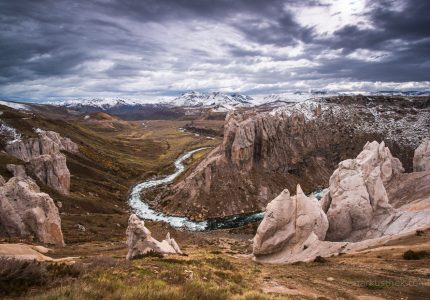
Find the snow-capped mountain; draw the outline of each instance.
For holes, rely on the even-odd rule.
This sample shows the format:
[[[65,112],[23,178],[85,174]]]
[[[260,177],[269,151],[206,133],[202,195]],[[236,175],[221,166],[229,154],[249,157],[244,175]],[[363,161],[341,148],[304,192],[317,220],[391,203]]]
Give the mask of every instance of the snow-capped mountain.
[[[224,94],[219,92],[205,93],[191,91],[185,93],[178,97],[165,103],[173,106],[190,107],[202,106],[207,107],[211,106],[216,107],[223,107],[228,108],[241,107],[252,106],[254,100],[252,97],[244,95],[233,93],[235,94]]]
[[[79,99],[45,102],[45,104],[60,106],[72,109],[76,109],[80,110],[85,109],[90,109],[109,110],[115,108],[127,106],[164,105],[162,106],[185,107],[207,107],[231,109],[238,107],[252,106],[254,99],[248,96],[235,93],[233,94],[224,94],[219,92],[205,93],[190,91],[183,94],[175,98],[168,97],[151,101],[140,101],[135,99],[119,98],[101,98]]]
[[[52,101],[44,103],[57,106],[62,106],[68,108],[76,109],[80,109],[85,107],[90,108],[95,108],[103,110],[107,110],[114,107],[125,106],[134,106],[143,104],[135,100],[124,98],[88,98],[86,99],[78,99],[58,101]]]
[[[264,97],[262,99],[260,102],[261,104],[277,102],[299,102],[307,100],[316,97],[312,94],[308,93],[283,93],[279,94],[271,94]]]
[[[284,103],[298,102],[336,96],[353,95],[361,94],[371,96],[381,95],[386,96],[421,96],[430,95],[429,91],[389,91],[367,92],[336,92],[318,91],[296,92],[263,95],[255,98],[237,93],[230,94],[226,94],[218,92],[205,93],[193,91],[188,91],[177,97],[165,97],[160,99],[145,100],[126,98],[92,98],[45,102],[44,104],[49,104],[83,112],[93,112],[97,111],[114,112],[128,110],[161,108],[166,109],[173,108],[208,108],[218,112],[224,112],[241,107],[251,107],[259,105],[269,105],[275,107],[280,106]]]

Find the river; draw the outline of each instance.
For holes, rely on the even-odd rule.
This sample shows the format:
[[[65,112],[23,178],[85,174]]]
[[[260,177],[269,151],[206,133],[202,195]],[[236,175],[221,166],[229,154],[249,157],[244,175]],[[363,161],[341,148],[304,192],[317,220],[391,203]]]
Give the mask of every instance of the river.
[[[186,217],[170,216],[149,207],[141,196],[141,192],[146,189],[168,184],[174,181],[179,175],[185,171],[185,167],[183,162],[189,158],[195,153],[209,148],[205,147],[189,151],[181,156],[174,162],[175,168],[175,172],[161,179],[148,180],[134,186],[129,198],[129,204],[133,212],[141,218],[145,220],[160,221],[168,223],[172,226],[178,228],[183,228],[194,231],[212,230],[239,227],[251,222],[262,220],[264,216],[264,212],[259,212],[247,214],[243,214],[222,218],[216,218],[203,221],[193,221]],[[318,200],[321,199],[323,190],[318,190],[313,193]]]
[[[178,228],[183,228],[194,231],[212,230],[217,229],[230,228],[242,226],[250,222],[261,220],[264,216],[264,212],[259,212],[255,213],[238,215],[225,218],[210,219],[203,221],[193,221],[186,217],[170,216],[150,208],[141,196],[141,192],[146,189],[168,184],[174,181],[179,175],[185,171],[185,167],[183,162],[189,158],[195,153],[209,148],[205,147],[203,148],[199,148],[188,152],[179,157],[174,163],[175,167],[175,172],[163,178],[148,180],[134,186],[129,198],[129,204],[133,212],[141,218],[145,220],[160,221],[168,223],[172,226]]]

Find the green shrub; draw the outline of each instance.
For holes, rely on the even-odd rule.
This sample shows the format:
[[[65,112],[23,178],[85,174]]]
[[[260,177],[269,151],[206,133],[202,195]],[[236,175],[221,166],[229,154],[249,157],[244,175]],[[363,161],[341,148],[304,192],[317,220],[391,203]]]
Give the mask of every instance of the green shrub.
[[[321,263],[325,263],[327,262],[327,258],[326,260],[325,258],[321,256],[317,256],[314,260],[314,262]]]
[[[41,286],[49,284],[56,280],[66,277],[76,277],[80,275],[82,266],[78,264],[71,265],[54,263],[31,261],[27,261],[12,259],[4,259],[0,259],[0,295],[18,295],[26,293],[28,289],[34,286]]]
[[[428,257],[430,256],[430,253],[426,251],[417,251],[409,250],[405,252],[404,251],[403,257],[404,259],[409,260],[417,260]]]
[[[133,260],[140,259],[147,257],[153,257],[162,258],[164,257],[163,254],[159,253],[160,252],[156,252],[152,250],[145,253],[146,254],[136,255],[134,258],[133,256]]]

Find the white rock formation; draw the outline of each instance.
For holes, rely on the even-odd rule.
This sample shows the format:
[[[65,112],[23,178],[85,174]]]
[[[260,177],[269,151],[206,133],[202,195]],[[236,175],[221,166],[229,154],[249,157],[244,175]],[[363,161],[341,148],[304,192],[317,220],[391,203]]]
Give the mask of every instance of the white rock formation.
[[[162,254],[182,254],[182,252],[174,239],[170,238],[170,234],[168,233],[165,239],[160,242],[153,238],[150,231],[144,226],[144,221],[139,219],[135,214],[132,214],[129,219],[128,223],[127,234],[127,240],[128,250],[127,259],[132,259],[138,256],[146,254],[151,251]]]
[[[414,152],[413,165],[414,172],[417,172],[430,170],[430,139],[425,139]]]
[[[42,243],[53,244],[60,246],[64,246],[63,235],[61,229],[61,222],[58,210],[53,201],[48,194],[39,192],[41,191],[35,181],[26,175],[23,166],[8,165],[8,169],[14,173],[14,176],[5,183],[2,177],[0,181],[4,183],[0,185],[0,233],[9,236],[28,237],[32,236]]]
[[[68,194],[70,187],[70,173],[66,164],[66,156],[59,151],[65,151],[73,153],[78,152],[78,146],[69,139],[62,137],[57,133],[52,131],[48,131],[36,130],[40,137],[22,140],[12,143],[6,146],[7,153],[16,157],[27,163],[31,172],[41,181],[51,187],[64,194]]]
[[[393,157],[384,143],[371,142],[365,145],[362,152],[358,155],[356,159],[349,159],[341,162],[330,178],[329,185],[329,192],[326,196],[329,200],[323,199],[330,226],[327,235],[327,239],[333,241],[356,241],[374,237],[371,228],[378,228],[378,224],[394,212],[394,210],[389,203],[384,184],[391,180],[395,174],[403,173],[403,169],[399,160]],[[327,210],[327,200],[330,204]]]
[[[399,161],[393,157],[383,143],[367,143],[357,158],[342,161],[330,179],[329,193],[325,193],[319,204],[303,200],[308,199],[298,188],[297,196],[291,198],[286,190],[268,204],[266,215],[258,229],[254,241],[254,256],[257,261],[269,263],[292,263],[298,261],[311,261],[317,256],[328,256],[364,250],[373,247],[381,246],[387,243],[415,233],[417,229],[430,227],[430,188],[428,184],[430,170],[402,175],[403,169]],[[307,203],[301,210],[307,218],[302,219],[297,212],[300,206],[294,204]],[[396,198],[389,202],[387,188],[390,195]],[[329,227],[327,231],[327,224],[324,219],[326,211]],[[318,217],[318,213],[324,215]],[[327,232],[326,241],[324,237]],[[391,204],[395,205],[396,209]]]
[[[255,256],[266,256],[276,254],[281,251],[281,257],[287,254],[291,255],[302,252],[304,248],[308,247],[308,240],[324,240],[328,226],[327,218],[325,214],[322,210],[316,198],[305,196],[299,184],[296,195],[291,197],[289,191],[285,190],[277,197],[268,204],[264,218],[257,230],[253,245],[253,252]]]

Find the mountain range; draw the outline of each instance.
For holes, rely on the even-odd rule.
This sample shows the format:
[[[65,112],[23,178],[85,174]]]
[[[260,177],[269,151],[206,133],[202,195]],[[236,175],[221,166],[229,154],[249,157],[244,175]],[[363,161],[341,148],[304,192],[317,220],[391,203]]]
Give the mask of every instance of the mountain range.
[[[313,98],[346,95],[352,95],[359,94],[373,96],[377,95],[392,96],[423,96],[430,95],[430,91],[380,91],[367,93],[349,92],[331,92],[319,91],[301,92],[272,94],[254,97],[237,93],[228,93],[214,92],[206,93],[194,91],[188,91],[176,97],[165,97],[149,101],[131,98],[81,98],[57,101],[48,101],[43,103],[77,110],[83,112],[91,112],[95,110],[102,110],[107,111],[124,107],[167,107],[175,108],[175,107],[198,108],[212,108],[218,111],[223,112],[241,107],[249,107],[281,101],[282,102],[299,102]]]

